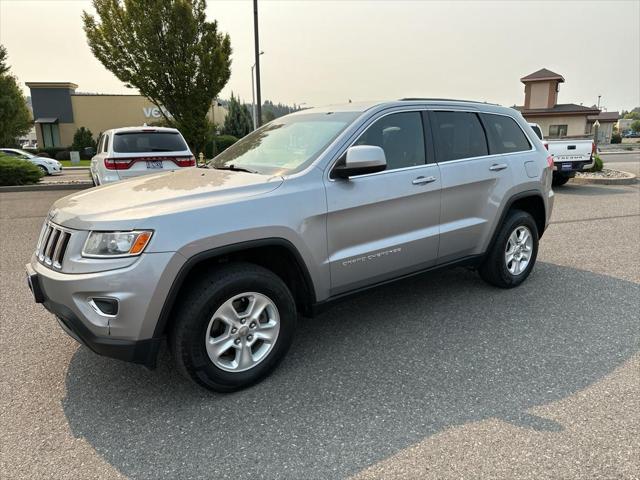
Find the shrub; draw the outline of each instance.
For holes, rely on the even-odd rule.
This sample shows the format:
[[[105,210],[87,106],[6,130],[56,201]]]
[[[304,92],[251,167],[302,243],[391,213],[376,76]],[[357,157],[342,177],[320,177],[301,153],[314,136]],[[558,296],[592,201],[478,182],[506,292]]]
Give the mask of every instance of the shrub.
[[[622,140],[622,138],[620,134],[618,133],[614,133],[613,135],[612,133],[611,142],[613,144],[620,144]]]
[[[205,158],[210,159],[219,154],[239,140],[236,137],[231,135],[220,135],[215,137],[215,142],[216,150],[214,155],[213,147],[213,143],[210,138],[205,147]]]
[[[66,150],[62,150],[64,151],[60,151],[55,154],[55,159],[58,160],[70,160],[70,151]]]
[[[0,156],[0,186],[25,185],[38,183],[43,174],[40,168],[28,161],[21,159],[5,156]]]
[[[602,171],[603,167],[603,162],[599,156],[595,154],[594,159],[594,166],[588,171],[593,172],[597,172]]]
[[[73,142],[70,150],[81,152],[84,148],[89,147],[96,148],[97,144],[93,137],[92,132],[84,127],[80,127],[74,134]]]

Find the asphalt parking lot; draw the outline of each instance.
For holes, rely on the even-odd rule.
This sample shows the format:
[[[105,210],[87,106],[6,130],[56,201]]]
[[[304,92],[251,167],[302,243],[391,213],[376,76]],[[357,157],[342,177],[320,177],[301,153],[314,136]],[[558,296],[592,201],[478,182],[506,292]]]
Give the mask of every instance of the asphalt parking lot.
[[[558,189],[553,223],[543,237],[537,265],[527,283],[512,291],[488,287],[472,271],[457,269],[384,287],[337,305],[316,319],[302,319],[294,347],[280,367],[269,379],[250,389],[229,395],[207,393],[180,377],[165,351],[155,372],[95,355],[62,333],[53,316],[32,301],[23,273],[49,205],[68,191],[0,193],[0,272],[2,284],[0,303],[0,478],[263,478],[268,479],[399,478],[638,478],[640,468],[640,186],[571,185]],[[612,167],[639,173],[640,155],[605,157]]]

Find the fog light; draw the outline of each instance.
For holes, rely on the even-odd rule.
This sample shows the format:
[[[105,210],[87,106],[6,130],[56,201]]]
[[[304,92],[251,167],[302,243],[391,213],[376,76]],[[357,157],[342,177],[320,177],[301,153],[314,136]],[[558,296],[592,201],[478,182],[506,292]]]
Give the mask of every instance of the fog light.
[[[112,317],[117,315],[118,311],[118,300],[113,298],[103,298],[90,298],[89,301],[90,306],[99,314],[104,316],[108,316]]]

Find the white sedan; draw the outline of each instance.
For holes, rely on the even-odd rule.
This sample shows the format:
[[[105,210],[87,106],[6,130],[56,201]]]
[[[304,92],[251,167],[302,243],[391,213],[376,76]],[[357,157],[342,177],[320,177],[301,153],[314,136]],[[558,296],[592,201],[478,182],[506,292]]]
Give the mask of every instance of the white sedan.
[[[24,150],[11,148],[0,148],[0,152],[8,156],[14,157],[29,161],[39,167],[45,175],[62,174],[62,165],[59,161],[49,158],[37,156]]]

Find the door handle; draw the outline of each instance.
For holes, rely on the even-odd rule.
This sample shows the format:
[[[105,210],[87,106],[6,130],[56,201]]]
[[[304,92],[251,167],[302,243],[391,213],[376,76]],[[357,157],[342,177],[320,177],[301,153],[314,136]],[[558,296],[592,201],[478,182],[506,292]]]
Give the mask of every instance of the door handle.
[[[419,185],[431,183],[437,180],[437,178],[433,176],[426,177],[422,176],[415,178],[412,182],[413,185]]]
[[[506,164],[493,164],[490,168],[489,166],[489,170],[494,171],[498,171],[506,169],[509,166]]]

